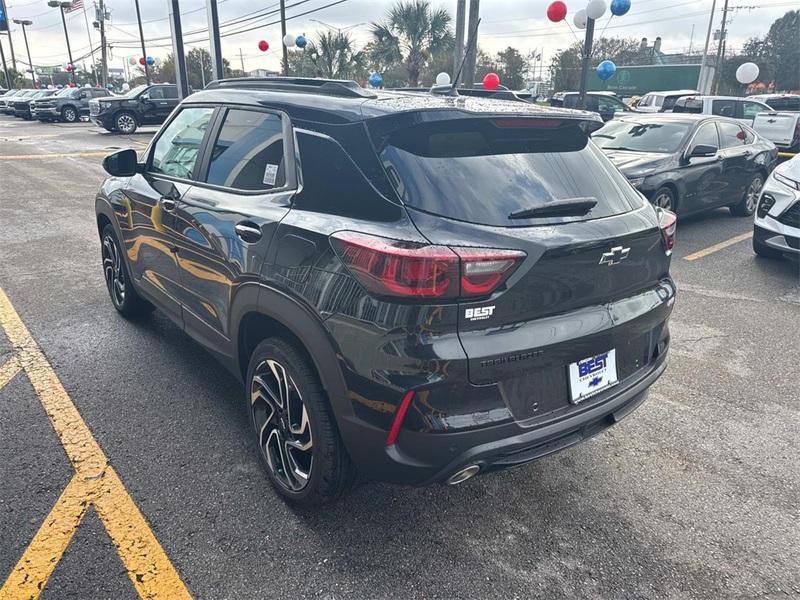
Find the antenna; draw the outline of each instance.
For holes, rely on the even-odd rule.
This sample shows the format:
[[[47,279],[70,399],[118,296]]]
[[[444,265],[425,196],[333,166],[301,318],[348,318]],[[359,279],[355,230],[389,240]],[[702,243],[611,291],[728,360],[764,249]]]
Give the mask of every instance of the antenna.
[[[478,29],[482,18],[478,18],[478,19],[468,41],[464,55],[462,58],[461,63],[451,85],[450,91],[450,95],[454,95],[457,86],[461,77],[466,60],[470,53],[473,45],[477,45],[477,39]]]

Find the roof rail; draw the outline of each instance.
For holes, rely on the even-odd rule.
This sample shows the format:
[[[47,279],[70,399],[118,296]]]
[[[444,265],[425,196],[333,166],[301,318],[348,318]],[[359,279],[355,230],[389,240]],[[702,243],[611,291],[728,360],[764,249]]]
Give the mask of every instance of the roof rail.
[[[279,91],[312,93],[343,97],[358,98],[377,98],[376,94],[359,86],[354,80],[338,80],[314,78],[268,77],[264,78],[254,77],[243,77],[211,81],[204,89],[215,89],[236,88],[259,89]]]

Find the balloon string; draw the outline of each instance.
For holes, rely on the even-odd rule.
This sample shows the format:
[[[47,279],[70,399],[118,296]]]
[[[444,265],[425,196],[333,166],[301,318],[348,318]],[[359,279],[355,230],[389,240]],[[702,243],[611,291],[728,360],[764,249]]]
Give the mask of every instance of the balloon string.
[[[599,37],[602,37],[605,33],[605,32],[609,25],[613,17],[613,14],[611,14],[608,19]]]
[[[576,34],[569,22],[565,20],[565,22],[576,41],[577,43],[582,44],[583,44]]]

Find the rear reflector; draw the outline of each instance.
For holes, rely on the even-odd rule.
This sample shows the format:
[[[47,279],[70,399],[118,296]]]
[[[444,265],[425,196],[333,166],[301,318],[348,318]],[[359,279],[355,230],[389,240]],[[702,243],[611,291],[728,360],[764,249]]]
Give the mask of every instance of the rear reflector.
[[[516,267],[526,256],[524,252],[511,250],[455,248],[397,240],[360,233],[344,231],[333,234],[330,239],[333,247],[351,273],[371,294],[396,298],[454,300],[460,297],[474,298],[491,294],[511,275]]]
[[[671,254],[674,247],[677,224],[677,217],[672,211],[660,208],[658,209],[659,225],[662,235],[663,244],[665,252],[668,256]]]
[[[400,404],[397,409],[394,416],[389,433],[386,440],[386,445],[389,446],[394,445],[398,437],[407,413],[414,396],[414,391],[408,391],[403,397]]]

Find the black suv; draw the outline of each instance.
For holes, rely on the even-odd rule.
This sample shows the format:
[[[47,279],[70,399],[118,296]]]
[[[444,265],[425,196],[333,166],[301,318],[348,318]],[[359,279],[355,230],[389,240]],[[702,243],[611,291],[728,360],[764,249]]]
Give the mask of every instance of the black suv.
[[[91,121],[109,131],[115,131],[126,134],[131,134],[141,125],[162,124],[179,103],[177,86],[173,84],[155,84],[150,86],[142,85],[132,89],[125,96],[117,96],[89,101],[90,110],[89,114]]]
[[[48,98],[34,100],[31,106],[33,116],[42,122],[53,121],[61,121],[69,123],[77,122],[82,117],[89,116],[89,103],[93,99],[112,97],[111,91],[101,88],[85,88],[64,88]]]
[[[126,317],[159,308],[216,356],[245,384],[245,402],[270,480],[285,498],[307,504],[336,498],[360,474],[368,478],[408,484],[459,483],[476,474],[525,463],[600,433],[633,410],[666,367],[669,318],[676,294],[669,270],[675,228],[675,216],[648,203],[588,139],[603,122],[594,114],[499,100],[363,90],[353,82],[294,79],[217,81],[184,101],[155,137],[139,162],[133,149],[107,156],[103,166],[110,173],[95,201],[106,282],[114,307]]]

